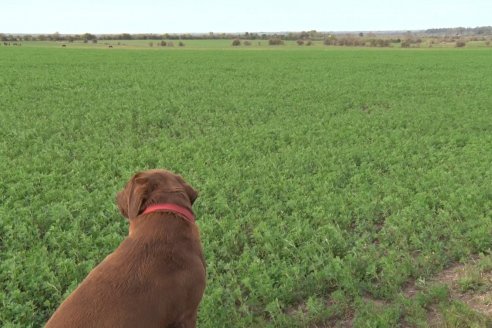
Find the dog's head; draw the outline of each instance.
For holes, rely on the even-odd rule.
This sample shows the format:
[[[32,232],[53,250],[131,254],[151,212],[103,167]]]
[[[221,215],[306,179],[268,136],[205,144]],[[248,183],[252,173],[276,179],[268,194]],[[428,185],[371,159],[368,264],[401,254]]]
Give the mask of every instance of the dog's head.
[[[136,173],[125,186],[123,190],[118,193],[116,197],[116,202],[121,213],[125,217],[131,220],[140,214],[150,205],[160,203],[171,203],[182,206],[191,210],[191,206],[197,198],[198,194],[190,185],[185,182],[181,176],[172,173],[166,170],[152,170]]]

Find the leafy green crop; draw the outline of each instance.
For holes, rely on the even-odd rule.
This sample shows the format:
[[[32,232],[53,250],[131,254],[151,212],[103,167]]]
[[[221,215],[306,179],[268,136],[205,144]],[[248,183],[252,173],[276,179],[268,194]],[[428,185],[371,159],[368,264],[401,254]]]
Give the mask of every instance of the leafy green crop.
[[[39,327],[97,263],[115,248],[127,233],[126,223],[117,212],[113,197],[135,171],[157,167],[170,169],[183,175],[201,193],[195,207],[208,266],[208,284],[199,312],[199,327],[297,327],[329,322],[334,324],[354,315],[354,326],[392,327],[406,316],[421,316],[418,309],[406,313],[400,294],[407,282],[436,273],[452,262],[492,248],[492,50],[447,49],[415,50],[388,49],[236,50],[142,50],[3,47],[0,51],[0,321],[10,327]],[[363,300],[368,298],[386,302],[384,309]]]

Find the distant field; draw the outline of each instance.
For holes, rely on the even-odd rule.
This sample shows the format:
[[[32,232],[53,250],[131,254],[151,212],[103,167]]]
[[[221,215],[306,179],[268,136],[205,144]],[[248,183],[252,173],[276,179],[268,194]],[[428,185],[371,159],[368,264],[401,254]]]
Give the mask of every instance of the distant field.
[[[161,40],[100,40],[96,43],[88,42],[76,41],[72,43],[59,41],[25,41],[19,42],[22,46],[35,47],[61,47],[64,45],[69,48],[109,48],[110,45],[115,49],[126,49],[143,48],[167,50],[176,49],[235,49],[239,50],[278,49],[291,50],[295,48],[300,50],[319,49],[333,49],[346,49],[346,47],[332,46],[325,46],[322,41],[312,41],[312,45],[309,46],[305,45],[299,46],[296,41],[286,40],[283,45],[273,46],[269,45],[268,40],[248,40],[251,45],[244,45],[245,40],[241,40],[241,46],[232,47],[232,40],[222,39],[215,40],[182,40],[184,46],[180,48],[179,44],[180,40],[163,40],[167,43],[172,42],[173,46],[160,47]],[[419,48],[454,48],[456,44],[453,42],[429,44],[429,40],[424,40]],[[466,45],[467,48],[492,48],[483,41],[469,41]],[[389,48],[401,48],[400,43],[392,43]],[[364,47],[354,47],[351,49],[368,49]],[[0,47],[4,44],[1,41]]]
[[[312,47],[310,51],[278,51],[265,46],[259,51],[208,49],[212,43],[186,42],[186,51],[149,51],[144,43],[127,43],[131,50],[112,51],[99,42],[101,49],[65,48],[53,43],[23,43],[23,47],[0,47],[0,321],[4,327],[39,327],[94,266],[118,245],[127,233],[127,225],[116,209],[113,196],[136,170],[160,167],[180,173],[201,192],[195,207],[208,266],[208,284],[199,314],[199,327],[302,327],[331,326],[378,327],[424,327],[436,322],[448,327],[485,327],[492,322],[460,300],[448,285],[433,281],[443,270],[461,261],[473,266],[474,274],[458,283],[463,292],[491,298],[492,283],[485,278],[492,270],[492,49],[381,49]],[[229,41],[213,41],[214,47],[230,49]]]
[[[165,43],[172,42],[173,46],[167,46],[163,47],[159,46],[161,40],[99,40],[97,43],[77,41],[72,43],[68,42],[54,41],[29,41],[21,42],[23,46],[36,47],[61,47],[64,45],[69,48],[108,48],[110,44],[114,49],[119,48],[123,49],[138,48],[160,49],[164,50],[169,49],[212,49],[235,48],[239,47],[232,47],[232,40],[182,40],[184,47],[180,47],[179,44],[180,40],[165,40]],[[270,48],[273,46],[268,46],[268,40],[252,40],[250,46],[242,46],[238,48],[250,49],[265,48]],[[299,47],[294,41],[286,41],[285,45],[276,48],[286,48]],[[322,46],[322,42],[315,42],[315,46],[319,47]],[[150,45],[152,42],[152,48]]]

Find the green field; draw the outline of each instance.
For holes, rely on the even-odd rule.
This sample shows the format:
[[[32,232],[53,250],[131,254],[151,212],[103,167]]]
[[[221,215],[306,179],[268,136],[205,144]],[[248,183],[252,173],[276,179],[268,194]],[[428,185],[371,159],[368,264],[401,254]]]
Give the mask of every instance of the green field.
[[[166,168],[183,175],[201,194],[195,205],[208,267],[208,285],[199,311],[199,327],[308,327],[345,325],[359,327],[427,327],[430,308],[443,312],[447,327],[484,327],[491,322],[451,296],[445,285],[422,289],[414,298],[404,296],[407,285],[429,279],[454,263],[482,254],[482,263],[489,263],[492,241],[492,49],[363,49],[314,47],[300,51],[271,49],[252,50],[188,49],[82,49],[24,46],[0,48],[0,321],[4,327],[39,327],[97,263],[116,248],[127,233],[127,224],[117,211],[113,197],[135,171],[152,168]],[[481,284],[481,291],[492,289],[491,285]]]

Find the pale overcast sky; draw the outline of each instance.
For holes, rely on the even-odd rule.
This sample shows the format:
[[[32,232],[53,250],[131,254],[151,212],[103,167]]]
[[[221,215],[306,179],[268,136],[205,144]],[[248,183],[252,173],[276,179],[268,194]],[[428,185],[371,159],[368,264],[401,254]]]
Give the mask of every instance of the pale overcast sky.
[[[214,0],[204,1],[192,0],[162,1],[152,0],[87,0],[81,1],[59,0],[0,0],[0,33],[51,33],[58,32],[63,34],[78,33],[150,33],[219,32],[261,32],[314,30],[323,31],[358,31],[407,30],[446,27],[471,27],[492,25],[492,0],[379,0],[345,0],[337,1],[307,0],[303,1],[257,0],[240,1]]]

